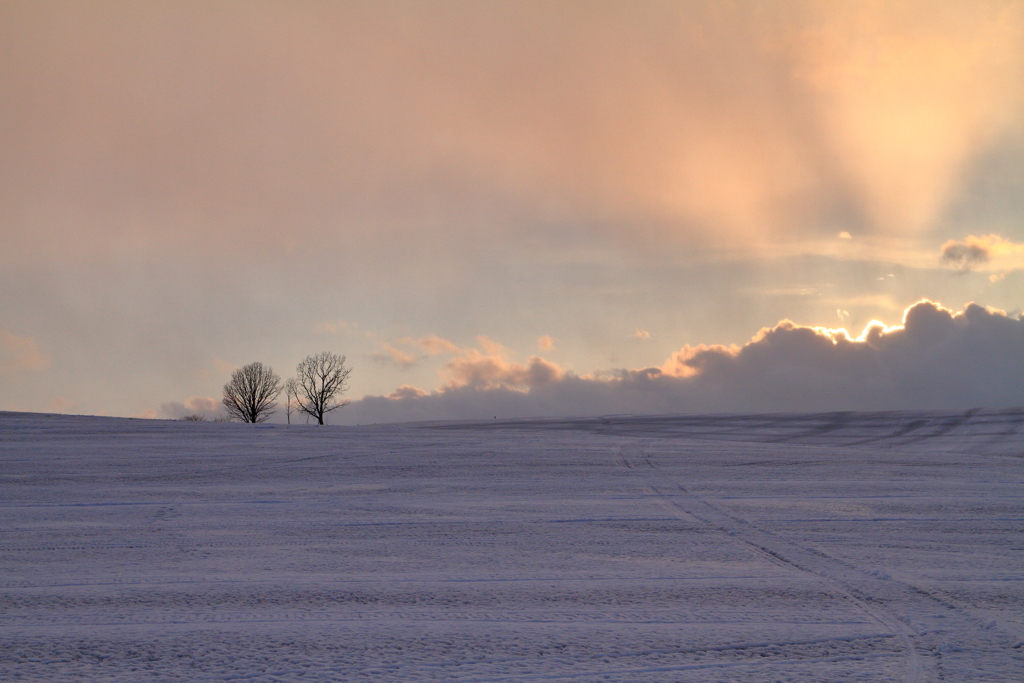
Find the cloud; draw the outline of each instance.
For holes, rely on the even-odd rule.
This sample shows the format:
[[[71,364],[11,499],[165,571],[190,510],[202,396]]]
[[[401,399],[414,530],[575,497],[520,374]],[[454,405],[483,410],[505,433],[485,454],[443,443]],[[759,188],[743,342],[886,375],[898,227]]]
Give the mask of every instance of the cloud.
[[[688,377],[696,375],[699,371],[695,364],[698,357],[708,353],[720,353],[728,355],[735,355],[739,350],[739,346],[701,345],[693,347],[686,345],[680,350],[674,353],[659,369],[660,373],[665,376],[676,377]],[[787,320],[779,325],[789,324]]]
[[[427,395],[427,392],[421,389],[411,385],[402,385],[397,389],[385,398],[392,400],[411,399],[420,398]]]
[[[941,261],[946,265],[963,271],[988,268],[1006,271],[1024,267],[1024,244],[1017,244],[996,234],[983,236],[968,235],[964,240],[949,240],[941,247]]]
[[[187,415],[199,414],[209,418],[218,417],[224,414],[223,406],[218,399],[201,396],[191,396],[183,402],[170,402],[161,404],[159,415],[166,418],[179,419]],[[155,411],[147,411],[132,416],[139,417],[156,418],[159,414]]]
[[[383,365],[394,365],[404,368],[411,368],[417,365],[421,358],[446,354],[453,355],[462,355],[473,352],[469,348],[460,346],[448,340],[435,335],[429,335],[419,338],[405,337],[398,340],[397,344],[414,349],[420,353],[405,351],[385,342],[379,342],[384,353],[378,353],[371,356],[374,361]],[[484,349],[500,352],[502,347],[483,335],[477,339]]]
[[[452,342],[434,335],[430,335],[419,339],[403,339],[403,343],[413,344],[418,345],[427,355],[438,355],[446,353],[460,353],[463,349]]]
[[[682,347],[660,367],[608,371],[579,377],[536,355],[523,364],[509,362],[503,354],[490,354],[469,349],[446,365],[447,383],[430,393],[407,386],[388,397],[366,397],[347,408],[346,421],[358,422],[505,417],[569,416],[632,413],[825,411],[1019,406],[1024,404],[1024,320],[971,303],[958,313],[924,299],[905,310],[901,325],[888,326],[874,320],[855,338],[847,330],[804,326],[786,320],[762,330],[743,346],[700,345]]]
[[[525,364],[510,362],[507,357],[507,349],[486,337],[480,336],[478,340],[482,347],[482,351],[472,348],[461,349],[460,354],[448,362],[442,371],[442,376],[447,378],[446,388],[452,390],[466,388],[481,390],[505,389],[519,391],[529,391],[561,379],[566,374],[560,367],[538,356],[531,356]]]
[[[451,389],[466,387],[481,390],[504,388],[512,390],[527,390],[561,378],[565,373],[560,367],[538,356],[531,356],[524,365],[508,360],[508,348],[484,335],[476,337],[479,348],[461,346],[435,335],[417,339],[405,338],[399,341],[406,345],[420,347],[426,356],[448,354],[453,356],[439,372],[446,388]],[[386,353],[373,356],[374,360],[380,363],[411,367],[417,363],[417,357],[385,343],[381,343]],[[398,398],[416,397],[424,393],[421,389],[406,384],[388,396]],[[544,349],[554,348],[554,340],[548,336],[538,338],[538,346]]]
[[[538,338],[537,345],[540,350],[550,350],[554,348],[554,342],[553,338],[547,335],[545,335]]]
[[[24,371],[28,372],[46,370],[49,366],[49,358],[40,349],[37,343],[31,338],[18,336],[4,330],[0,330],[0,370],[11,372],[17,372]]]
[[[944,264],[963,270],[969,270],[973,267],[988,262],[990,258],[989,249],[984,245],[971,241],[969,237],[967,241],[959,242],[951,240],[943,245],[941,258]]]
[[[640,341],[647,341],[651,339],[651,333],[645,329],[637,328],[633,334],[633,338]]]
[[[414,355],[410,354],[382,341],[381,343],[384,353],[373,354],[372,359],[377,363],[386,365],[389,364],[405,368],[410,368],[416,365],[417,359]]]

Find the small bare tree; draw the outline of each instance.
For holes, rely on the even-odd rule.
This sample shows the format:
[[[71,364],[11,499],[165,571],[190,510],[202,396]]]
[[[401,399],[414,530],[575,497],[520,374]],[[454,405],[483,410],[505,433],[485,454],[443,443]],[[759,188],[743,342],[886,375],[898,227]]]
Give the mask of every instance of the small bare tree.
[[[337,398],[347,390],[347,382],[351,369],[345,366],[345,357],[327,352],[309,356],[298,365],[296,371],[296,404],[298,411],[317,419],[319,425],[324,425],[324,415],[348,404],[349,400],[341,400]]]
[[[281,391],[281,381],[279,376],[274,373],[270,367],[258,362],[254,362],[234,371],[229,382],[225,384],[223,402],[230,416],[247,423],[264,423],[273,413],[276,406],[275,400]]]
[[[291,378],[286,381],[284,386],[286,394],[286,409],[287,423],[290,424],[290,417],[294,408],[297,395],[297,382],[295,378]]]

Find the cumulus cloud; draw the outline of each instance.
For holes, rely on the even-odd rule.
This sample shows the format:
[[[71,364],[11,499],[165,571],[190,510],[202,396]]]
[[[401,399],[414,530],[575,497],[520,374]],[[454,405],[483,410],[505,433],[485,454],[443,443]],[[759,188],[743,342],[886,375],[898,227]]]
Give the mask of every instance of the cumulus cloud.
[[[446,388],[452,390],[466,388],[477,390],[487,390],[500,389],[526,391],[552,383],[564,377],[565,373],[560,367],[538,356],[531,356],[524,365],[509,361],[507,351],[503,346],[484,336],[477,338],[483,350],[472,348],[461,349],[459,354],[445,365],[442,374],[447,377]]]
[[[9,371],[38,371],[45,370],[49,365],[49,359],[40,349],[38,345],[32,338],[18,336],[7,331],[0,329],[0,370]]]
[[[345,420],[355,422],[506,417],[698,412],[750,412],[992,407],[1024,405],[1024,320],[972,303],[957,313],[924,299],[905,310],[901,325],[889,326],[874,320],[855,338],[847,330],[805,326],[786,320],[762,330],[743,346],[700,345],[682,347],[660,367],[609,371],[579,377],[536,355],[523,364],[510,362],[504,354],[467,349],[446,365],[447,383],[431,393],[406,386],[388,397],[367,397],[350,405]]]
[[[673,353],[670,357],[659,369],[660,373],[666,376],[677,377],[687,377],[698,374],[698,370],[694,365],[696,357],[709,352],[714,352],[734,355],[740,348],[736,346],[706,345],[702,344],[694,347],[685,344],[679,351]],[[788,320],[783,322],[779,325],[789,324]]]
[[[537,343],[539,349],[544,350],[550,350],[554,348],[554,339],[547,335],[545,335],[538,338]]]
[[[411,399],[419,398],[427,395],[427,392],[419,388],[412,385],[403,385],[385,397],[392,400]]]

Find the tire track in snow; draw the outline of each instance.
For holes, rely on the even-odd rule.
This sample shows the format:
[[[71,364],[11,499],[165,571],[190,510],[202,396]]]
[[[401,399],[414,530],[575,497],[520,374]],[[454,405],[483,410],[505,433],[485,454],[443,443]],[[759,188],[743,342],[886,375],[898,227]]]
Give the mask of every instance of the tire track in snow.
[[[852,571],[849,566],[825,554],[777,536],[727,512],[701,498],[698,494],[679,483],[671,488],[659,474],[659,483],[648,483],[644,488],[649,494],[689,517],[726,534],[730,539],[751,549],[771,562],[812,577],[849,601],[874,620],[881,624],[901,642],[907,660],[903,683],[922,683],[942,676],[933,657],[922,658],[918,649],[935,650],[921,642],[921,635],[890,611],[871,603],[895,601],[896,596],[884,595],[892,592],[889,586],[881,588],[884,580],[872,577],[879,587],[870,586],[872,582],[859,576],[853,582],[848,574]],[[640,450],[638,458],[649,464],[648,471],[654,470],[652,459]],[[620,463],[632,463],[621,447],[616,455]],[[884,581],[905,589],[910,588],[896,582]]]
[[[985,458],[1000,457],[1021,460],[1024,455],[1012,442],[1024,429],[1024,408],[953,411],[923,411],[849,412],[809,414],[627,416],[580,419],[574,421],[509,423],[502,426],[535,430],[550,429],[576,429],[614,437],[700,440],[762,444],[789,444],[805,446],[828,446],[832,448],[874,448],[884,451],[931,446],[933,442],[944,442],[949,451]],[[999,446],[1010,446],[1012,451],[1000,451]],[[479,425],[479,429],[493,428],[498,425]]]
[[[990,618],[976,615],[971,608],[941,590],[895,579],[883,573],[873,572],[773,532],[707,501],[694,491],[681,484],[671,487],[659,474],[659,481],[647,487],[652,496],[686,514],[720,530],[778,563],[820,578],[867,613],[888,627],[908,644],[909,663],[906,681],[944,680],[948,677],[959,679],[978,666],[1001,666],[1008,670],[1020,668],[1020,634],[1007,632]],[[631,462],[638,476],[637,463],[651,459],[639,449],[636,456],[629,458],[620,450],[617,457]],[[971,675],[971,680],[989,680],[980,672]],[[966,650],[957,644],[964,641],[974,644]]]
[[[613,676],[655,674],[704,670],[747,668],[768,668],[781,665],[792,666],[888,658],[895,656],[892,652],[854,655],[800,659],[769,659],[758,661],[734,662],[721,662],[668,666],[653,666],[637,668],[607,669],[598,674],[592,671],[565,674],[549,673],[501,675],[470,679],[479,683],[505,681],[536,680],[558,681],[563,680],[577,680],[583,678],[593,678],[597,676]]]

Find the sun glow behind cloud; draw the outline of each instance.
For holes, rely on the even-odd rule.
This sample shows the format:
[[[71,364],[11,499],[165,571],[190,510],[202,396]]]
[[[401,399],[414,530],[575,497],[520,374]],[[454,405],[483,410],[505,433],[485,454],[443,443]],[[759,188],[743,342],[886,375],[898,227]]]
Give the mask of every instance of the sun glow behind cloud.
[[[869,410],[907,408],[968,408],[976,405],[1012,406],[1024,401],[1024,320],[972,304],[956,313],[932,302],[922,300],[905,310],[902,326],[888,326],[874,320],[856,340],[846,330],[803,326],[787,321],[762,330],[746,345],[683,347],[661,367],[575,375],[540,357],[533,356],[524,364],[510,362],[504,349],[493,344],[486,352],[465,348],[445,367],[452,378],[432,393],[409,386],[386,397],[365,397],[353,405],[345,420],[367,422],[409,419],[449,419],[461,417],[487,417],[496,412],[506,417],[624,413]]]

